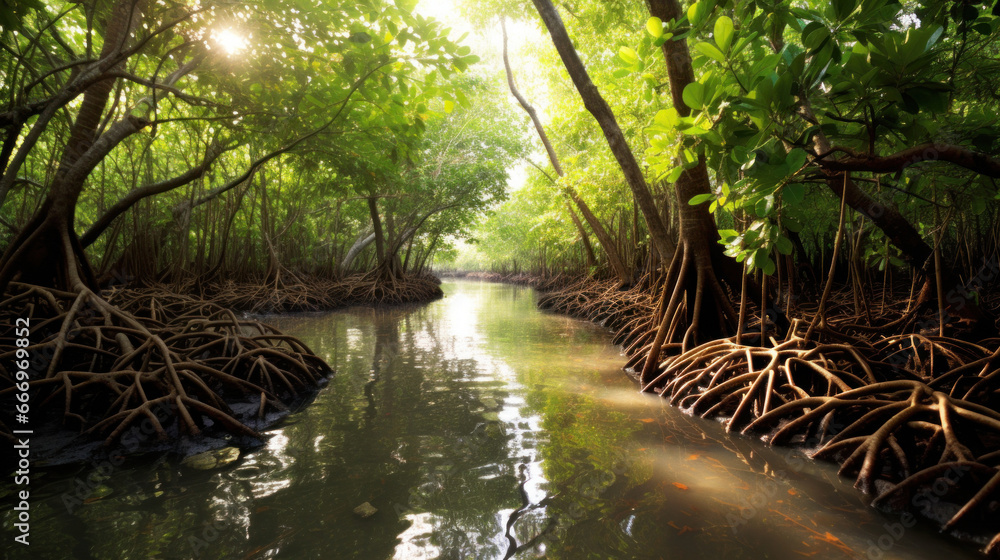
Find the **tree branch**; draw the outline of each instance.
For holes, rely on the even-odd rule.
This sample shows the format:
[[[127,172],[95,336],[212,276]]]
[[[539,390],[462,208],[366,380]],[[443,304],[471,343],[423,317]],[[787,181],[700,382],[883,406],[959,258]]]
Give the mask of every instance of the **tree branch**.
[[[996,178],[1000,177],[1000,161],[982,153],[971,150],[962,146],[924,143],[887,156],[874,156],[858,153],[848,148],[836,147],[827,152],[841,152],[849,154],[849,157],[836,160],[817,159],[816,163],[827,170],[836,172],[847,171],[856,172],[889,173],[899,172],[912,165],[928,161],[941,161],[954,164],[982,175]]]
[[[205,174],[217,158],[223,153],[237,147],[234,145],[224,148],[215,145],[209,148],[203,161],[197,166],[178,176],[156,183],[134,189],[110,208],[90,226],[80,239],[81,246],[85,248],[89,246],[112,224],[115,219],[143,199],[175,189],[190,183]]]

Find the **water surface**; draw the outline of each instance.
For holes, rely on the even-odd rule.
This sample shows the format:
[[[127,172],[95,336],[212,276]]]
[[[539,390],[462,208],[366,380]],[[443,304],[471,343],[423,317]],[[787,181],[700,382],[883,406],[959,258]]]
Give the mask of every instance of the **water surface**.
[[[33,479],[31,549],[12,544],[11,507],[4,507],[4,551],[10,558],[439,559],[567,558],[579,559],[948,558],[979,558],[974,550],[937,535],[931,527],[904,528],[898,516],[880,514],[829,465],[810,462],[797,451],[769,448],[754,439],[727,435],[718,423],[690,417],[652,396],[640,394],[619,369],[623,360],[606,331],[594,324],[536,311],[531,289],[465,281],[444,283],[445,299],[424,306],[271,317],[266,320],[305,341],[338,371],[312,404],[271,431],[267,444],[224,467],[202,472],[181,466],[170,456],[118,469],[82,490],[95,468]],[[352,510],[366,501],[379,511],[363,519]]]

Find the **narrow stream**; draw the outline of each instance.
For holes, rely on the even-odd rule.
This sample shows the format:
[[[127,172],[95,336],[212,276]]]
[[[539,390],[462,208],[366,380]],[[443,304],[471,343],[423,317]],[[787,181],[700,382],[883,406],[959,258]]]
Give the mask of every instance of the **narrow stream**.
[[[755,440],[725,433],[720,424],[685,415],[654,396],[640,394],[620,370],[623,360],[604,329],[589,323],[537,311],[529,288],[465,281],[444,283],[445,299],[423,306],[382,310],[356,309],[333,313],[270,317],[266,320],[305,341],[338,371],[309,408],[290,416],[262,447],[223,467],[196,471],[168,457],[97,476],[101,484],[74,502],[81,481],[93,480],[91,467],[54,481],[52,476],[32,480],[31,547],[16,546],[8,534],[2,549],[8,558],[431,559],[565,558],[570,559],[789,559],[798,558],[975,559],[976,550],[936,535],[930,526],[905,527],[898,516],[878,514],[830,465],[811,462],[797,451],[770,448]],[[351,511],[366,501],[379,511],[366,519]]]

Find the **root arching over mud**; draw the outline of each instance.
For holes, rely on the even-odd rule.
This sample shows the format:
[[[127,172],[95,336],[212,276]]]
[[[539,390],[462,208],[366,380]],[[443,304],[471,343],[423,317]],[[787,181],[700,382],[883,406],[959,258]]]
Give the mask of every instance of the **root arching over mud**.
[[[119,444],[124,436],[144,424],[160,442],[186,436],[206,435],[260,439],[259,430],[314,394],[331,370],[301,342],[259,322],[240,318],[220,305],[166,292],[116,290],[101,295],[81,286],[71,292],[12,282],[0,303],[0,348],[7,349],[0,357],[0,399],[4,404],[0,436],[11,440],[16,426],[12,417],[16,373],[8,367],[17,363],[14,336],[15,318],[30,317],[30,365],[29,394],[33,419],[46,418],[52,425],[36,426],[36,433],[71,429],[80,436],[76,443],[99,440],[108,448]]]
[[[780,340],[768,335],[767,345],[741,344],[738,337],[716,339],[687,349],[677,343],[662,345],[655,375],[641,383],[643,390],[658,394],[695,415],[723,419],[727,429],[766,438],[771,444],[796,445],[815,458],[840,463],[840,474],[854,479],[856,487],[874,498],[873,505],[888,510],[909,510],[939,522],[943,530],[978,540],[992,558],[1000,555],[1000,339],[992,338],[974,342],[920,332],[884,336],[877,325],[860,329],[854,320],[835,318],[808,341],[806,321],[795,321]],[[614,340],[626,350],[627,370],[637,378],[655,340],[654,301],[649,295],[658,289],[644,280],[637,288],[624,291],[605,281],[562,279],[539,283],[541,307],[600,322],[617,332]],[[907,318],[912,326],[913,312],[900,311],[884,315],[894,328]],[[851,328],[836,329],[838,323]]]

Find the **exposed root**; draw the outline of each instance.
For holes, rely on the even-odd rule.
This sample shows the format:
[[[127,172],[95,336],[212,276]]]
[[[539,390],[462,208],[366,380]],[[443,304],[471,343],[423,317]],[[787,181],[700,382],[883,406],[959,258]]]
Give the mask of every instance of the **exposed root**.
[[[648,323],[653,308],[655,304],[651,295],[643,290],[621,290],[617,283],[609,280],[601,281],[589,279],[579,279],[569,282],[565,278],[557,277],[540,284],[538,288],[542,293],[537,305],[541,308],[593,321],[610,329],[622,332],[638,332],[642,329],[632,330],[628,326]],[[633,340],[621,340],[616,338],[616,343],[627,344]]]
[[[260,438],[259,433],[247,424],[253,415],[233,411],[232,403],[250,403],[261,418],[269,411],[281,412],[313,393],[330,369],[301,342],[259,322],[240,319],[217,305],[169,293],[116,291],[107,300],[81,285],[77,292],[65,292],[12,282],[0,309],[0,368],[15,362],[14,317],[31,317],[31,345],[27,348],[33,359],[30,385],[33,418],[61,419],[61,424],[84,434],[103,437],[105,445],[111,445],[140,423],[147,422],[160,439],[211,432]],[[10,370],[0,369],[0,400],[4,417],[0,433],[10,434],[14,378]]]
[[[875,375],[853,347],[827,344],[807,349],[800,348],[802,339],[794,337],[771,348],[743,346],[730,339],[712,341],[669,359],[661,364],[659,375],[643,387],[644,390],[657,392],[675,404],[703,416],[728,416],[727,430],[737,429],[787,403],[814,395],[833,395],[874,382]]]

